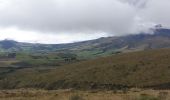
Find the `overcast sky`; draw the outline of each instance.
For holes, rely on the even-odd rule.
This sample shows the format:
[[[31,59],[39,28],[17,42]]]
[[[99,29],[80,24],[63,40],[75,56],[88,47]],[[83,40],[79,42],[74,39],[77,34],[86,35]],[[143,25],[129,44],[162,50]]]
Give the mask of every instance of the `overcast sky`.
[[[127,34],[132,33],[136,33],[147,30],[147,29],[152,27],[157,24],[161,24],[166,27],[170,28],[170,0],[0,0],[0,39],[12,39],[23,42],[53,43],[65,43],[93,39],[106,36],[118,36]]]

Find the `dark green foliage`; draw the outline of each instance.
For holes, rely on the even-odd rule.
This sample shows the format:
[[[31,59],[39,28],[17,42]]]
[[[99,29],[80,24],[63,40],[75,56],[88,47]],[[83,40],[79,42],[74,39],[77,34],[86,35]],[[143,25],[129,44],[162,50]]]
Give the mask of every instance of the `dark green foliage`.
[[[52,52],[50,53],[28,53],[23,52],[19,53],[9,53],[5,54],[8,56],[2,56],[2,59],[4,59],[8,60],[8,58],[15,58],[17,61],[11,64],[12,66],[23,67],[45,67],[52,66],[54,67],[70,63],[77,62],[78,60],[77,56],[75,55],[77,54],[66,53],[62,53],[62,55],[59,53]],[[10,62],[10,59],[9,60]]]
[[[16,57],[16,53],[8,53],[7,57],[8,55],[8,58],[15,58]]]

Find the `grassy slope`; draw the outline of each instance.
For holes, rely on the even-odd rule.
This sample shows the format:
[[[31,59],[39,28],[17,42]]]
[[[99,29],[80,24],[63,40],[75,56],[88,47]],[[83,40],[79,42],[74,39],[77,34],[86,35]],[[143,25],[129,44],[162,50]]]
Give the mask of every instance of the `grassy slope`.
[[[109,89],[127,87],[153,87],[151,86],[162,88],[170,88],[170,49],[162,49],[158,50],[153,50],[137,52],[132,53],[120,54],[108,57],[105,57],[93,60],[81,62],[74,64],[63,66],[55,69],[49,70],[24,69],[19,70],[12,73],[6,74],[0,81],[0,87],[3,88],[28,88],[32,87],[37,88],[56,89],[61,88],[75,88],[94,89],[98,88],[105,89]]]
[[[0,67],[23,67],[21,68],[30,67],[55,67],[60,66],[66,64],[74,63],[79,61],[80,60],[82,59],[75,54],[67,53],[57,53],[53,52],[43,53],[34,53],[20,52],[16,52],[18,53],[15,53],[14,52],[15,56],[11,58],[12,57],[8,57],[9,54],[13,54],[12,53],[0,53]],[[66,59],[71,59],[69,60]]]

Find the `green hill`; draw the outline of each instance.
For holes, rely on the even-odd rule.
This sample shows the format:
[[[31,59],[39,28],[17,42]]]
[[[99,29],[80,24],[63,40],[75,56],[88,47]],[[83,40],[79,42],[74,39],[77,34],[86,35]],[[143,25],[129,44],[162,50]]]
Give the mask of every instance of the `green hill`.
[[[117,89],[134,87],[149,88],[158,88],[165,89],[170,88],[170,49],[160,49],[158,50],[154,50],[135,52],[131,53],[119,54],[112,56],[108,57],[104,57],[93,60],[85,61],[73,64],[67,65],[53,69],[36,69],[30,68],[20,69],[14,70],[9,73],[2,73],[3,70],[7,72],[9,71],[6,69],[1,70],[0,75],[0,89],[15,88],[33,88],[56,89],[65,88],[88,89]]]

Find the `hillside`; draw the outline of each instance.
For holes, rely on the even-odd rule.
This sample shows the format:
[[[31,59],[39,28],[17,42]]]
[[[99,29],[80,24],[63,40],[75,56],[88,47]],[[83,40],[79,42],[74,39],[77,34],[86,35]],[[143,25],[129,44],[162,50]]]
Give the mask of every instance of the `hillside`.
[[[94,58],[96,57],[109,55],[117,53],[124,52],[138,51],[152,49],[166,48],[170,48],[170,29],[161,28],[159,29],[154,29],[153,33],[142,33],[133,35],[129,35],[116,37],[112,37],[98,38],[100,39],[86,41],[73,43],[63,44],[39,44],[23,43],[10,40],[8,40],[0,41],[0,51],[3,52],[21,52],[38,53],[42,52],[44,53],[49,52],[68,53],[72,53],[77,55],[82,58]]]
[[[4,40],[0,41],[0,51],[3,52],[22,52],[20,51],[25,52],[37,52],[38,51],[39,52],[47,50],[49,50],[53,51],[53,45],[39,44],[26,43],[14,41],[12,40]],[[58,47],[54,48],[55,49]]]
[[[59,88],[65,89],[69,88],[84,89],[117,89],[133,87],[152,88],[157,88],[165,89],[170,88],[170,77],[169,79],[170,73],[170,49],[160,49],[158,50],[152,50],[136,52],[131,53],[119,54],[112,56],[108,57],[104,57],[93,60],[85,61],[59,67],[55,69],[36,69],[30,68],[20,69],[13,71],[9,73],[3,73],[8,72],[7,69],[1,69],[0,78],[0,89],[27,88],[34,88],[57,89],[61,89]]]

